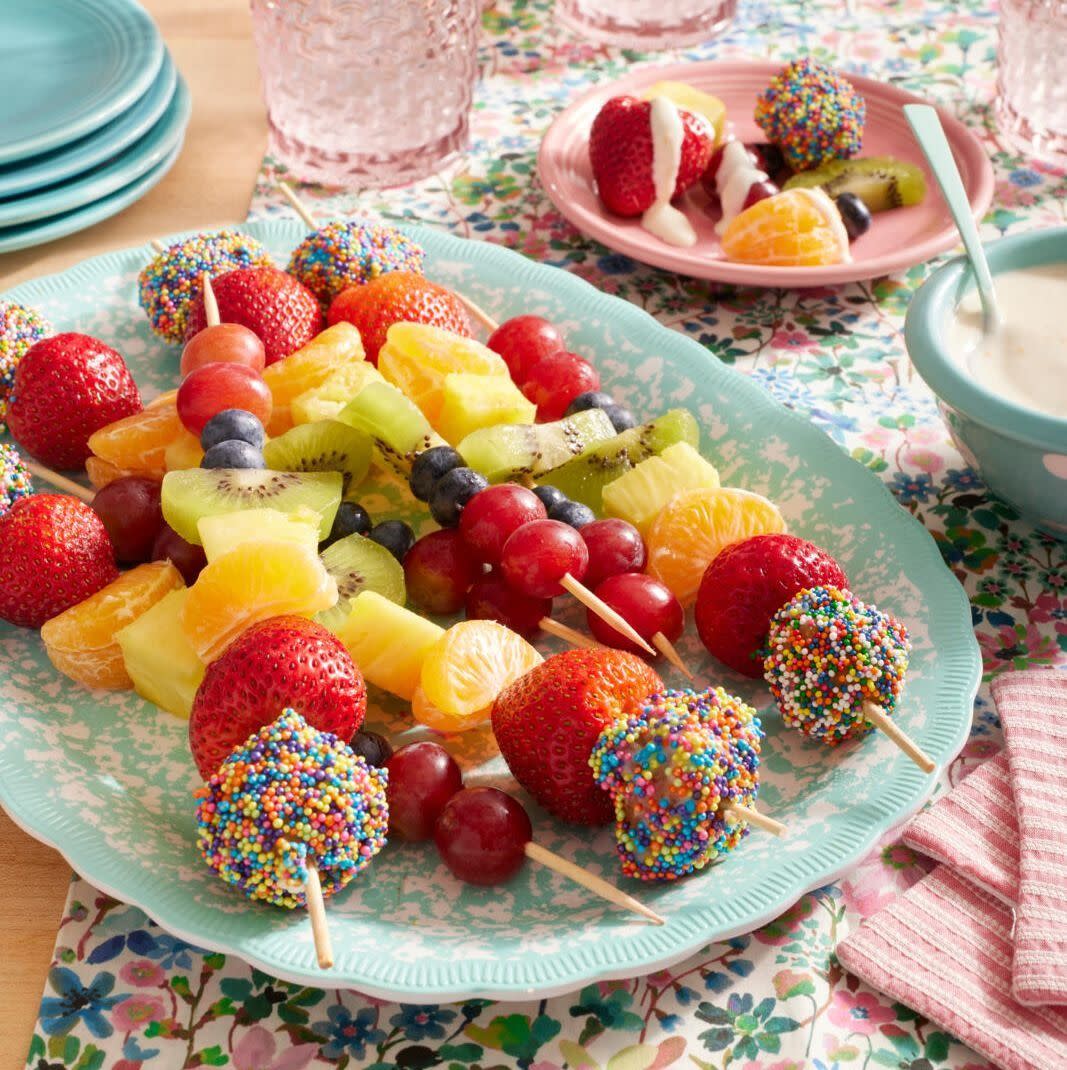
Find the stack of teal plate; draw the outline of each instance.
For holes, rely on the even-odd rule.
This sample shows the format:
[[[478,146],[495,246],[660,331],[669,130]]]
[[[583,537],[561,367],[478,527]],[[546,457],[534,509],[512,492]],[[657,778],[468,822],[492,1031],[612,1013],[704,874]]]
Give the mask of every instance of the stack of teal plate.
[[[0,0],[0,253],[30,247],[79,231],[123,210],[159,182],[179,155],[191,109],[190,95],[149,15],[133,0]]]

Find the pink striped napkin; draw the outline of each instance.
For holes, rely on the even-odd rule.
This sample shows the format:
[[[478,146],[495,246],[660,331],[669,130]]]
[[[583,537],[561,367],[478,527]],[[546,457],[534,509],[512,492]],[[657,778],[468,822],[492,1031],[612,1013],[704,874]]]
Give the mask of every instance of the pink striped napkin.
[[[992,686],[1006,738],[1006,751],[983,766],[909,826],[904,842],[943,864],[843,942],[836,951],[844,968],[938,1023],[996,1063],[1011,1070],[1050,1070],[1067,1066],[1067,1008],[1055,1005],[1067,1004],[1067,672],[1036,670],[1000,676]]]

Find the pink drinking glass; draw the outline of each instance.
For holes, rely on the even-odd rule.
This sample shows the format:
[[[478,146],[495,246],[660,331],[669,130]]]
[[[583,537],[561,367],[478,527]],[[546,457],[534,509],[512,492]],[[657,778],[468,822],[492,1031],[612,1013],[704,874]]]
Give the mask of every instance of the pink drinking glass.
[[[617,46],[650,50],[691,45],[706,41],[727,29],[735,17],[738,0],[557,0],[555,14],[563,24],[596,41]]]
[[[1067,0],[999,0],[1000,19],[998,49],[998,92],[995,111],[999,129],[1008,143],[1020,153],[1062,165],[1067,162]]]
[[[477,42],[481,0],[251,0],[254,33],[269,122],[269,150],[300,179],[330,185],[381,187],[406,183],[430,174],[467,144],[473,88],[477,78]]]

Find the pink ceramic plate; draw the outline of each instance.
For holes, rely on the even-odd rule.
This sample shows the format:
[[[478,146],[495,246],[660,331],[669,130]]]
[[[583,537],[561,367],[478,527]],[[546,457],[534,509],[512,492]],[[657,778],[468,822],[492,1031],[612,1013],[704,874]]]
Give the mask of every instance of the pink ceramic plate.
[[[725,260],[706,208],[708,199],[699,187],[686,194],[681,203],[697,229],[699,243],[688,249],[673,248],[645,231],[638,221],[616,217],[603,208],[596,194],[588,154],[588,132],[601,105],[608,97],[629,93],[637,95],[646,87],[662,79],[682,80],[723,99],[736,136],[748,143],[765,140],[752,118],[756,98],[783,64],[760,61],[692,62],[645,69],[584,94],[558,116],[543,138],[538,158],[539,174],[550,198],[563,215],[584,233],[637,260],[689,276],[740,285],[790,287],[840,284],[894,273],[952,248],[958,241],[956,229],[903,115],[903,104],[926,101],[893,86],[856,75],[847,75],[867,102],[867,123],[861,156],[889,155],[921,165],[927,171],[928,191],[922,204],[877,215],[869,232],[852,245],[853,260],[849,263],[815,268],[764,267]],[[993,170],[978,139],[961,122],[941,111],[941,117],[975,216],[981,218],[993,197]]]

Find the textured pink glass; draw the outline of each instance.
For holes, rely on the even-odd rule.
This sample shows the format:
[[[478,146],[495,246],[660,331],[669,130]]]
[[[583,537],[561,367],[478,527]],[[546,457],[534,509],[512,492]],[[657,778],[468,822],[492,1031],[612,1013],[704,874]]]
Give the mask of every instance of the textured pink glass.
[[[557,0],[555,14],[561,22],[585,36],[600,42],[619,46],[649,49],[684,46],[706,41],[724,31],[732,23],[737,7],[737,0]]]
[[[1000,23],[998,53],[998,94],[996,108],[998,126],[1004,138],[1017,150],[1044,160],[1061,164],[1067,163],[1067,0],[1000,0]]]
[[[250,0],[270,131],[269,150],[300,179],[331,185],[382,186],[403,184],[431,173],[466,144],[472,95],[477,75],[477,39],[481,0]]]

